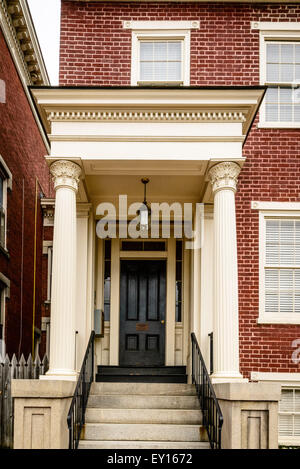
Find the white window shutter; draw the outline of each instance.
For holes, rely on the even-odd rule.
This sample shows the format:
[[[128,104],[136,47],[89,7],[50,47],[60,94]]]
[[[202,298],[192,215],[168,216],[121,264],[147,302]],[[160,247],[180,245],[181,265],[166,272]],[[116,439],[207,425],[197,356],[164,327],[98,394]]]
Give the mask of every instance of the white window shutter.
[[[279,438],[295,438],[300,437],[300,389],[296,388],[289,389],[282,389],[281,400],[279,404]],[[300,438],[299,440],[299,446],[300,444]]]

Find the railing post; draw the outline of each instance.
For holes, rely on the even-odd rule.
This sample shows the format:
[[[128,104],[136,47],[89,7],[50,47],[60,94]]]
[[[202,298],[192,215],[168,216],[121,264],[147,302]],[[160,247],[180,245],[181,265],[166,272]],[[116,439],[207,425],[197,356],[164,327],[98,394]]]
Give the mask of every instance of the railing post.
[[[193,335],[192,337],[192,383],[195,383],[194,374],[194,346]]]

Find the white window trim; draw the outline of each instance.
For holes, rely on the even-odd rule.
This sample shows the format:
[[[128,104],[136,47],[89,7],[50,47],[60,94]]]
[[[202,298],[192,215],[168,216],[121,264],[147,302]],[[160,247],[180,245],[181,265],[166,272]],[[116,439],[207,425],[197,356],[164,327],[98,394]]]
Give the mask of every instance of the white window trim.
[[[265,234],[266,219],[271,218],[283,218],[287,217],[292,218],[300,218],[300,203],[294,203],[252,202],[252,209],[259,209],[259,316],[257,322],[260,324],[300,324],[300,314],[281,315],[279,314],[267,315],[265,311],[265,247],[266,232]]]
[[[190,82],[190,29],[199,29],[199,21],[123,21],[123,27],[127,29],[132,29],[132,40],[131,63],[131,86],[136,86],[140,84],[173,85],[180,85],[189,86]],[[182,79],[179,81],[139,81],[139,66],[140,62],[139,57],[139,44],[141,40],[152,40],[178,40],[182,41]]]
[[[300,22],[251,22],[251,29],[258,30],[260,31],[260,85],[266,85],[266,45],[268,40],[281,41],[285,40],[294,41],[300,41]],[[259,119],[258,128],[300,128],[300,122],[267,122],[265,116],[265,103],[263,100],[259,113]]]

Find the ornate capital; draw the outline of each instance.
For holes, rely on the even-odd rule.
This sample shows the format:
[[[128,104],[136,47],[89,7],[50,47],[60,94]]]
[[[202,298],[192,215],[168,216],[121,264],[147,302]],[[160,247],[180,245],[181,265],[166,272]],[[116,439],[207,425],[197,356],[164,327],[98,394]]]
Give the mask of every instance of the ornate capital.
[[[212,185],[212,189],[215,194],[218,190],[225,189],[230,189],[235,192],[237,188],[237,184],[238,178],[241,168],[237,163],[231,162],[224,162],[217,164],[210,169],[209,174],[210,181]]]
[[[78,189],[79,180],[81,172],[81,168],[78,165],[71,161],[65,160],[58,160],[53,163],[50,167],[50,171],[53,177],[54,186],[55,190],[61,187],[67,187],[73,189],[76,193]]]

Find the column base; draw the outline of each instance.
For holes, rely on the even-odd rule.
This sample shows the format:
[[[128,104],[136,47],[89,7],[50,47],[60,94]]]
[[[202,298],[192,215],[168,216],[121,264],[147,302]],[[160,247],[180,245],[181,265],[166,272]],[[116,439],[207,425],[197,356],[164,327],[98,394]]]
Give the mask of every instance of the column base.
[[[77,371],[72,371],[72,372],[65,370],[51,370],[46,373],[46,374],[39,377],[40,380],[49,380],[70,381],[77,381],[78,375]]]
[[[213,384],[220,383],[247,383],[250,381],[246,378],[242,378],[244,377],[239,373],[237,373],[231,372],[233,373],[227,372],[229,373],[215,373],[210,376],[211,380]]]

